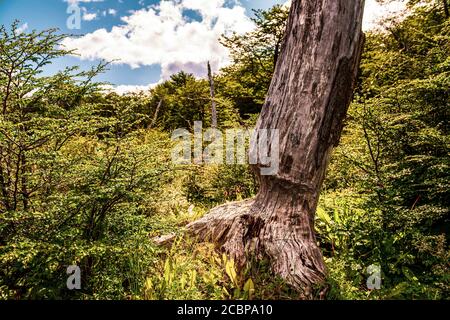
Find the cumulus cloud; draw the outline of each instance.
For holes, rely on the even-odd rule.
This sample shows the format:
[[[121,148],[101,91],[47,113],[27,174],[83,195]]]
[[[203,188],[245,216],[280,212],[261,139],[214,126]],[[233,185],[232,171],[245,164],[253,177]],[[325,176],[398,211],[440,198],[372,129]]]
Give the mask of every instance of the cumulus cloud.
[[[204,76],[206,72],[206,62],[209,60],[215,69],[225,66],[229,63],[229,55],[227,49],[222,46],[218,40],[223,33],[236,32],[241,33],[246,32],[254,28],[253,22],[246,15],[245,8],[235,2],[230,5],[226,6],[224,0],[169,0],[149,7],[134,11],[127,16],[121,18],[122,24],[111,29],[99,29],[80,38],[66,38],[62,44],[69,49],[75,49],[83,60],[105,59],[116,63],[127,64],[134,68],[158,64],[162,67],[162,78],[166,79],[175,72],[182,70],[186,70],[193,73],[197,76]],[[200,21],[191,19],[186,16],[186,10],[195,10],[201,17]]]
[[[81,3],[99,2],[103,2],[105,0],[63,0],[66,2],[70,4],[71,5]]]
[[[236,0],[168,0],[129,13],[121,18],[121,24],[108,29],[102,28],[78,38],[66,38],[63,43],[66,48],[76,50],[81,59],[88,60],[104,59],[119,64],[125,64],[134,68],[153,65],[161,65],[161,79],[167,79],[173,74],[181,70],[189,72],[201,77],[206,76],[206,62],[210,61],[214,71],[230,63],[228,50],[221,45],[218,40],[223,33],[235,32],[243,33],[254,29],[254,24],[246,14],[245,8]],[[365,31],[370,30],[376,27],[380,19],[404,10],[404,3],[400,1],[394,1],[386,5],[380,5],[374,0],[366,0],[366,7],[363,27]],[[121,86],[119,92],[125,92],[137,91],[150,86]],[[69,3],[103,2],[103,0],[64,0]],[[201,18],[195,20],[186,15],[195,10]],[[85,19],[96,19],[95,14],[85,12]],[[109,14],[114,15],[118,13],[113,9],[103,11],[103,15]],[[289,6],[291,0],[287,0],[284,5]]]
[[[380,21],[388,17],[395,16],[406,11],[406,2],[399,0],[397,0],[382,4],[379,3],[375,0],[365,0],[365,8],[363,24],[363,31],[369,31],[380,27]],[[284,6],[290,7],[292,0],[287,0],[284,4]]]
[[[108,8],[108,13],[111,15],[115,16],[117,14],[117,10],[110,8],[109,10]]]
[[[97,14],[95,13],[91,13],[85,12],[82,17],[83,20],[87,21],[91,21],[97,18]]]
[[[142,86],[136,85],[117,85],[119,86],[105,85],[103,87],[103,91],[108,93],[112,92],[116,93],[120,95],[124,95],[132,93],[148,93],[150,89],[154,88],[158,83],[153,83],[151,84]]]
[[[29,28],[28,23],[25,23],[20,26],[18,28],[16,32],[19,34],[25,32],[28,28],[28,26]]]
[[[363,30],[367,31],[375,29],[379,27],[379,24],[382,19],[402,13],[406,12],[406,3],[401,1],[393,1],[389,3],[381,4],[373,0],[366,0],[365,12],[364,17],[363,26]]]

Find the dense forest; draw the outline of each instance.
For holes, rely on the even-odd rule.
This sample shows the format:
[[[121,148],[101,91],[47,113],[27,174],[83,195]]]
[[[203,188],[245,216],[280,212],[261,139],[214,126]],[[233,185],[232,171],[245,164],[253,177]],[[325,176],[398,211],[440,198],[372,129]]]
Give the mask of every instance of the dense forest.
[[[314,223],[318,245],[323,255],[327,271],[325,280],[310,292],[299,290],[274,273],[269,262],[261,258],[248,259],[243,266],[207,242],[203,243],[185,233],[185,226],[203,216],[218,205],[255,197],[260,183],[248,165],[230,165],[174,164],[171,160],[173,145],[172,132],[181,127],[193,132],[195,121],[202,121],[204,127],[217,126],[220,130],[254,127],[263,107],[277,63],[282,56],[283,42],[289,12],[283,5],[255,12],[255,30],[245,34],[224,35],[219,41],[231,52],[232,64],[211,75],[211,80],[197,78],[187,72],[180,72],[146,92],[121,95],[108,91],[106,84],[95,81],[97,75],[108,71],[108,61],[89,71],[69,67],[51,76],[43,74],[46,66],[56,59],[73,53],[59,46],[66,36],[55,29],[41,31],[19,32],[20,21],[0,28],[0,299],[305,299],[449,299],[449,273],[450,141],[449,128],[450,86],[450,24],[448,0],[431,0],[426,2],[408,1],[408,15],[387,19],[379,29],[366,33],[356,87],[339,144],[333,151],[322,189]],[[67,268],[73,264],[81,267],[82,289],[71,291],[66,288]],[[377,288],[367,288],[368,280],[379,270],[381,282]],[[169,244],[161,245],[155,238],[176,235]],[[215,84],[213,102],[217,108],[211,108],[211,84]]]

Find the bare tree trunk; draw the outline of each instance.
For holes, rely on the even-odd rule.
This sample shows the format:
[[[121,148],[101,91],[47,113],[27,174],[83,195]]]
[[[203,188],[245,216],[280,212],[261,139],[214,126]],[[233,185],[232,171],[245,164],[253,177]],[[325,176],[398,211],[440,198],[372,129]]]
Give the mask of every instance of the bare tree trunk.
[[[281,38],[276,44],[274,54],[274,68],[276,67],[280,52],[280,48],[282,40]]]
[[[4,208],[7,211],[11,210],[10,209],[10,205],[9,201],[8,188],[6,183],[5,174],[3,168],[3,163],[4,159],[3,152],[3,147],[0,147],[0,186]]]
[[[449,8],[447,0],[442,0],[443,2],[444,9],[444,13],[446,18],[449,18],[450,16]]]
[[[21,162],[21,177],[22,197],[23,197],[22,201],[23,205],[23,209],[24,211],[28,210],[29,202],[29,196],[28,189],[27,184],[28,186],[27,179],[27,162],[25,153],[26,152],[22,153]]]
[[[209,60],[207,64],[208,72],[208,76],[210,87],[210,91],[212,107],[212,123],[211,127],[215,129],[216,127],[217,129],[217,112],[215,99],[215,95],[214,80],[212,74],[211,67],[209,62]]]
[[[259,179],[261,187],[257,196],[254,200],[228,204],[214,209],[202,219],[189,225],[188,230],[201,239],[207,239],[215,242],[242,266],[251,255],[270,259],[274,272],[298,289],[302,289],[307,296],[314,285],[322,283],[326,273],[321,251],[318,247],[314,231],[314,220],[320,192],[331,151],[339,142],[345,118],[352,96],[364,39],[361,29],[364,4],[364,0],[293,0],[290,12],[285,39],[268,95],[257,125],[257,129],[278,129],[280,136],[280,171],[274,176],[260,176],[260,170],[264,165],[255,165],[254,169]]]
[[[161,99],[158,104],[153,118],[152,122],[150,126],[150,129],[154,128],[156,124],[157,120],[160,110],[161,107],[163,102],[163,99]]]

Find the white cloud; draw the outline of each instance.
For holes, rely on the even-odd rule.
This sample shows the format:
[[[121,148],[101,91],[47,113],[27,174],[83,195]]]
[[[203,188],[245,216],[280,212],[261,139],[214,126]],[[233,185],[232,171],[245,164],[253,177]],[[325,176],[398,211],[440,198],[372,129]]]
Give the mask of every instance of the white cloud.
[[[23,24],[19,27],[17,29],[17,33],[20,34],[24,32],[28,29],[29,25],[28,27],[28,23],[25,23]]]
[[[293,0],[288,0],[282,5],[289,8],[290,8],[292,1]]]
[[[203,76],[206,71],[206,62],[210,60],[213,68],[217,69],[229,63],[229,55],[227,49],[222,46],[218,40],[221,34],[233,31],[242,33],[251,30],[254,26],[250,19],[245,15],[245,8],[236,3],[231,6],[224,6],[224,0],[170,0],[133,12],[128,16],[122,18],[123,24],[119,26],[114,26],[111,30],[99,29],[80,38],[67,38],[63,43],[66,48],[77,50],[82,59],[91,60],[100,58],[118,63],[127,64],[134,68],[156,64],[160,64],[162,68],[162,78],[166,79],[172,74],[182,69],[189,71],[198,76]],[[184,16],[185,10],[195,10],[202,16],[202,21],[193,21]]]
[[[81,3],[99,2],[103,2],[105,0],[64,0],[64,2],[66,2],[70,4],[71,5]]]
[[[224,6],[224,0],[184,0],[184,6],[189,9],[199,11],[202,15],[203,16],[208,18],[212,17],[216,17],[219,13],[220,9]]]
[[[122,95],[133,93],[148,93],[150,89],[154,88],[158,83],[153,83],[155,84],[144,85],[146,86],[132,85],[120,85],[116,86],[108,85],[103,86],[103,90],[106,92],[113,92]]]
[[[366,31],[372,30],[380,27],[380,21],[385,18],[400,14],[406,12],[406,3],[400,0],[396,0],[383,4],[378,3],[376,0],[365,0],[365,9],[363,23],[363,30]],[[283,5],[290,7],[292,0],[287,0]]]
[[[80,38],[66,38],[63,43],[66,48],[76,50],[81,58],[87,60],[104,59],[119,64],[126,64],[134,68],[159,64],[162,69],[161,79],[166,79],[174,73],[183,70],[190,72],[198,76],[204,76],[206,72],[206,62],[211,61],[212,67],[216,70],[230,63],[228,50],[221,45],[218,40],[221,34],[234,31],[241,33],[249,31],[254,28],[254,24],[246,14],[245,8],[236,0],[167,0],[154,5],[130,12],[127,16],[121,18],[122,24],[109,29],[99,29]],[[366,8],[363,27],[366,31],[375,27],[379,19],[405,9],[402,1],[395,1],[387,5],[380,5],[374,0],[366,0]],[[186,10],[193,10],[198,12],[201,17],[201,21],[196,21],[186,17]],[[97,2],[103,0],[64,0],[71,3],[86,2]],[[96,14],[85,12],[84,18],[96,19]],[[108,15],[118,13],[113,9],[108,9]]]
[[[97,14],[95,13],[91,13],[85,12],[83,15],[82,19],[86,21],[91,21],[97,18]]]
[[[108,13],[111,15],[115,16],[117,14],[117,10],[110,8],[109,10],[108,8]]]
[[[406,12],[406,6],[405,2],[399,1],[395,1],[381,5],[374,0],[366,0],[365,12],[364,17],[363,26],[363,30],[366,31],[372,30],[377,28],[380,26],[379,24],[382,19],[402,13]]]

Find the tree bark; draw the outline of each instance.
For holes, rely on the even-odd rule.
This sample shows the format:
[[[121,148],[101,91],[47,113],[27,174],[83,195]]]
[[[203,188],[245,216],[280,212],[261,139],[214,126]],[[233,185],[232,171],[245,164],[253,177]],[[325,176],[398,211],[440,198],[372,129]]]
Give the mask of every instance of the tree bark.
[[[450,16],[449,8],[447,0],[443,0],[444,12],[446,18],[449,18]]]
[[[210,63],[208,61],[207,66],[208,72],[208,76],[210,87],[210,92],[212,108],[212,122],[211,127],[214,129],[218,128],[217,127],[217,111],[215,99],[215,94],[214,81],[211,69]]]
[[[275,47],[274,56],[274,68],[276,67],[279,56],[280,47],[281,45],[282,39],[281,39],[276,43]]]
[[[161,99],[158,104],[156,109],[154,115],[152,122],[150,126],[150,129],[154,128],[157,122],[158,117],[160,110],[161,107],[163,102],[163,99]]]
[[[188,230],[197,237],[215,242],[242,266],[247,262],[249,255],[270,259],[274,272],[282,277],[290,284],[308,295],[315,285],[323,283],[326,272],[321,251],[318,247],[314,231],[315,213],[331,150],[339,143],[345,117],[353,95],[353,91],[362,49],[364,36],[361,29],[364,4],[364,0],[292,0],[285,38],[266,101],[255,129],[279,129],[280,166],[277,174],[270,176],[262,176],[259,170],[265,166],[260,164],[252,166],[260,181],[260,190],[255,199],[224,205],[214,209],[203,218],[189,225]],[[253,142],[251,151],[257,147]]]

